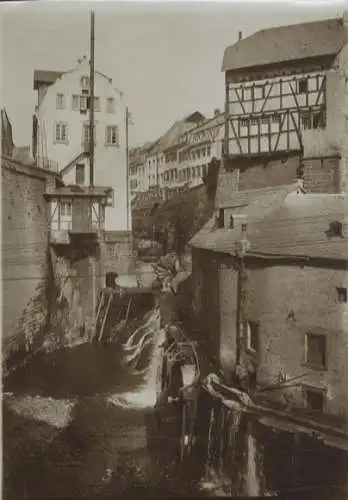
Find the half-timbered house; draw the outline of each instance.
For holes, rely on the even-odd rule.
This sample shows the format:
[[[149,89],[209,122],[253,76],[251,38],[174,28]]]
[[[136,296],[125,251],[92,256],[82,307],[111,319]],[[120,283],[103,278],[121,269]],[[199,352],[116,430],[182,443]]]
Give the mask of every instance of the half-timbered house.
[[[238,175],[251,160],[265,164],[275,158],[298,155],[298,173],[304,176],[307,188],[317,192],[341,192],[347,189],[346,173],[347,149],[345,142],[346,128],[345,107],[347,103],[348,76],[346,58],[347,27],[345,17],[261,30],[225,49],[222,69],[225,74],[225,127],[224,148],[226,156],[225,166],[236,170],[238,185]]]

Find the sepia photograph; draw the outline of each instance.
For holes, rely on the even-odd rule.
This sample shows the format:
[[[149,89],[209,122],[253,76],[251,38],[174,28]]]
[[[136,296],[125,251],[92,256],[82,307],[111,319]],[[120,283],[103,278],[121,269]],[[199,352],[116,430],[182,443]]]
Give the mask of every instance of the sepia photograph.
[[[0,3],[1,95],[2,467],[2,499],[13,500],[260,498],[319,500],[348,500],[348,2],[297,1],[60,1],[38,0]]]

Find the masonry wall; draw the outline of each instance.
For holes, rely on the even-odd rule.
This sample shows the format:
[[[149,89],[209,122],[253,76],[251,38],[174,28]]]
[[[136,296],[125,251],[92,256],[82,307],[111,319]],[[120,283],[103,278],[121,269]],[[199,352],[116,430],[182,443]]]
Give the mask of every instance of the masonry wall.
[[[305,159],[303,163],[304,171],[304,187],[308,192],[319,193],[333,193],[344,192],[345,189],[344,184],[344,171],[340,172],[340,160],[336,157],[320,158]]]
[[[220,323],[218,296],[218,283],[217,264],[212,258],[212,253],[193,248],[192,253],[193,308],[194,322],[194,326],[199,340],[202,344],[203,349],[212,360],[217,362],[219,357],[220,343],[219,333]]]
[[[348,313],[347,304],[339,301],[336,287],[347,286],[348,280],[348,270],[343,266],[339,268],[318,268],[306,266],[276,266],[251,271],[248,297],[247,313],[251,320],[260,320],[260,344],[258,382],[262,385],[276,382],[281,372],[288,379],[301,376],[301,384],[312,386],[326,391],[326,412],[333,415],[344,417],[348,424],[348,396],[347,392],[348,376],[348,368],[346,362],[348,354]],[[327,340],[327,369],[318,370],[308,367],[305,362],[305,335],[308,332],[324,334]],[[296,406],[304,406],[302,390],[299,386],[278,394],[278,398],[285,397]],[[291,310],[294,314],[294,319],[288,316]]]
[[[326,403],[325,412],[348,422],[348,396],[346,388],[348,383],[348,369],[346,363],[348,352],[348,305],[339,301],[336,287],[348,286],[348,271],[343,268],[318,268],[307,266],[276,265],[268,267],[254,266],[247,273],[247,300],[245,312],[247,321],[259,322],[259,347],[257,355],[257,384],[262,387],[279,383],[283,376],[288,380],[299,376],[298,384],[287,390],[264,393],[270,398],[284,404],[300,408],[305,408],[302,385],[324,390],[326,394]],[[220,296],[219,300],[221,321],[220,328],[220,362],[224,375],[229,377],[235,365],[236,330],[235,328],[237,272],[232,267],[220,270]],[[324,334],[327,340],[327,368],[322,370],[309,367],[305,361],[305,336],[308,332]],[[244,364],[248,365],[256,356],[246,350],[246,339],[244,339]]]
[[[135,256],[132,237],[130,233],[111,233],[111,232],[105,235],[105,244],[103,253],[104,275],[108,272],[114,272],[120,275],[130,273],[134,270],[135,264]],[[105,276],[102,277],[104,280]]]
[[[3,349],[5,361],[11,353],[23,349],[28,352],[38,337],[43,336],[46,323],[47,302],[46,295],[48,272],[48,223],[46,209],[46,204],[43,194],[45,190],[45,177],[14,162],[2,160],[2,246],[3,302],[2,312],[3,324]]]
[[[239,178],[239,190],[257,189],[269,186],[275,186],[283,184],[292,184],[298,177],[297,170],[299,166],[299,156],[292,156],[292,157],[270,161],[262,162],[256,164],[252,164],[246,168],[241,170]]]

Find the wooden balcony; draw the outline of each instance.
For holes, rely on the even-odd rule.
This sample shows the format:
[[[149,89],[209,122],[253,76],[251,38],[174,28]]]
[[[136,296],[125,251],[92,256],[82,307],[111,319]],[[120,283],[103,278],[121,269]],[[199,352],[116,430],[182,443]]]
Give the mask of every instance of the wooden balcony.
[[[50,220],[50,243],[57,245],[69,245],[74,242],[81,242],[81,240],[98,242],[101,234],[104,230],[105,216],[105,209],[112,194],[112,188],[101,187],[65,186],[45,193],[51,215]]]

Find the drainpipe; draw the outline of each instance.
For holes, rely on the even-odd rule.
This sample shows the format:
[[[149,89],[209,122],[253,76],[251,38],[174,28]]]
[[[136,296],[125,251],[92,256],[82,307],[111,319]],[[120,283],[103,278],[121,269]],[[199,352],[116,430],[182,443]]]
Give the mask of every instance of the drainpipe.
[[[242,344],[245,315],[246,289],[246,283],[245,256],[250,247],[250,243],[247,239],[246,234],[247,226],[244,222],[241,229],[241,239],[236,244],[236,255],[239,261],[237,283],[237,304],[236,327],[236,373],[238,378],[238,373],[241,366],[241,360]]]

